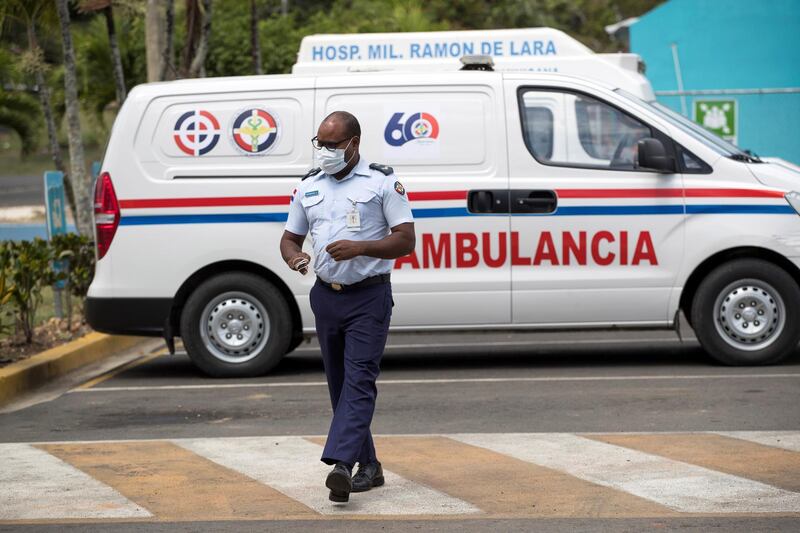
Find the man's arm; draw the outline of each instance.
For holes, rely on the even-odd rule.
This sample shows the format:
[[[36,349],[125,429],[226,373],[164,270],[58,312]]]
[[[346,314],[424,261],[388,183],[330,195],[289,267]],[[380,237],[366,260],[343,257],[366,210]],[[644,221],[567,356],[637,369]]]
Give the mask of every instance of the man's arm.
[[[337,261],[348,260],[358,256],[366,256],[384,259],[395,259],[411,253],[415,247],[415,231],[413,222],[399,224],[391,228],[391,233],[387,236],[380,240],[362,241],[341,240],[333,242],[326,247],[326,251]],[[283,242],[281,247],[283,251]]]
[[[305,275],[307,271],[307,266],[311,259],[309,255],[302,251],[302,246],[305,239],[305,235],[301,235],[295,234],[289,231],[285,230],[280,241],[280,251],[284,260],[291,269],[299,272]]]

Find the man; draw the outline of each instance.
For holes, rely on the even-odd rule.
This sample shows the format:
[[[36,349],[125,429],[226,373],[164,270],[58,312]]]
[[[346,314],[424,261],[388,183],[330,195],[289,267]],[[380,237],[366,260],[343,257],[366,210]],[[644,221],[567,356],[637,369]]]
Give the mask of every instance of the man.
[[[309,293],[334,413],[321,461],[334,467],[325,480],[333,502],[348,502],[350,492],[365,491],[384,483],[382,468],[377,458],[370,429],[377,392],[375,384],[388,330],[393,303],[389,276],[395,259],[411,252],[415,245],[414,223],[405,190],[389,167],[369,163],[359,156],[360,126],[353,114],[337,111],[325,118],[312,141],[320,167],[308,173],[292,196],[287,223],[280,244],[282,257],[292,269],[305,274],[311,257],[301,250],[306,234],[310,232],[313,243],[316,282]],[[360,464],[356,475],[350,478],[355,463]]]

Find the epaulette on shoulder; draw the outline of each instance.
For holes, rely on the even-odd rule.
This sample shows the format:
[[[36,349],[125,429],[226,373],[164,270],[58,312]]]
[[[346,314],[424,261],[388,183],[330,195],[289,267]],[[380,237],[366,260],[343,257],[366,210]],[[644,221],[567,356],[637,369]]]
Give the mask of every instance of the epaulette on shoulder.
[[[301,181],[306,179],[307,178],[315,175],[321,171],[321,168],[317,167],[312,169],[301,178]]]
[[[393,174],[393,168],[389,166],[377,163],[371,163],[368,168],[376,170],[387,176]]]

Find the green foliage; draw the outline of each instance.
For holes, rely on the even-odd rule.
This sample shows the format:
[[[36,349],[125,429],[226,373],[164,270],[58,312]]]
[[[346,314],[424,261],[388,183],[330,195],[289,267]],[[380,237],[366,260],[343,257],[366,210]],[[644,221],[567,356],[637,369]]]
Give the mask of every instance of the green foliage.
[[[11,282],[11,251],[10,247],[6,245],[6,241],[0,244],[0,334],[6,334],[9,330],[13,328],[13,310],[11,301],[15,288]]]
[[[28,344],[32,341],[35,315],[42,299],[42,289],[56,281],[57,277],[52,270],[50,263],[53,257],[53,253],[47,241],[37,238],[32,241],[7,241],[2,244],[3,248],[2,257],[8,264],[2,266],[4,270],[8,269],[11,286],[9,300],[13,306],[17,325],[22,331]]]
[[[67,281],[70,292],[75,296],[80,298],[85,297],[94,274],[95,258],[95,250],[93,241],[87,236],[74,233],[53,236],[51,243],[54,258],[58,260],[68,260],[69,264]]]
[[[42,290],[60,280],[66,280],[71,294],[79,298],[85,298],[94,273],[95,257],[94,244],[90,238],[72,233],[55,236],[51,242],[38,238],[31,241],[0,241],[0,333],[4,333],[13,326],[24,333],[26,342],[31,343],[36,312],[42,301]],[[69,260],[69,268],[64,272],[56,273],[53,268],[53,260]]]
[[[41,132],[45,129],[44,121],[39,105],[35,98],[25,93],[18,91],[7,91],[0,88],[0,125],[10,128],[18,134],[22,142],[22,154],[26,155],[32,152],[38,145],[40,139],[44,137]]]
[[[102,120],[102,112],[108,104],[115,101],[116,95],[113,77],[112,62],[105,20],[103,16],[95,16],[86,23],[76,28],[75,35],[78,76],[80,82],[79,97],[86,110]],[[123,17],[116,15],[115,24],[126,85],[128,89],[135,85],[146,81],[146,56],[144,42],[144,17]]]

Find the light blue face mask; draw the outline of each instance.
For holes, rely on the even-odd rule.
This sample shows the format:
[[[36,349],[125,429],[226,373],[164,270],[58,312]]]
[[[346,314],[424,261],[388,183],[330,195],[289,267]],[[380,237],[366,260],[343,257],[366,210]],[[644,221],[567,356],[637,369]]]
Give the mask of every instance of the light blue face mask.
[[[345,148],[338,148],[331,150],[324,148],[317,150],[316,156],[320,167],[324,172],[330,175],[336,174],[346,167],[352,157],[349,160],[345,161],[345,152],[353,138],[352,137]]]

